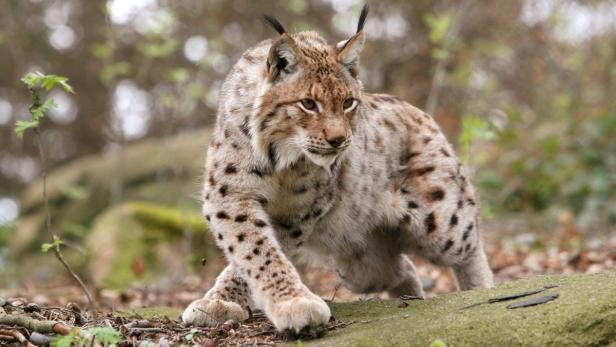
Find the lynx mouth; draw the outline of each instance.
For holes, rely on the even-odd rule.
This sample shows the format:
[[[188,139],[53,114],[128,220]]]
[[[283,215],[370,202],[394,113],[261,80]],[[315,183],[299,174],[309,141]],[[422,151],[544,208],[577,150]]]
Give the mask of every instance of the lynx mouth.
[[[349,145],[345,145],[335,148],[324,148],[309,146],[311,147],[305,147],[304,151],[307,157],[315,164],[324,168],[329,169],[331,165],[344,151]]]
[[[330,149],[324,149],[312,147],[309,147],[305,150],[314,155],[324,156],[326,157],[330,156],[334,156],[338,154],[343,150],[342,148]]]
[[[338,147],[334,148],[330,147],[310,146],[306,146],[305,149],[309,154],[326,157],[331,157],[336,156],[340,154],[348,148],[350,144],[350,141],[347,141]]]

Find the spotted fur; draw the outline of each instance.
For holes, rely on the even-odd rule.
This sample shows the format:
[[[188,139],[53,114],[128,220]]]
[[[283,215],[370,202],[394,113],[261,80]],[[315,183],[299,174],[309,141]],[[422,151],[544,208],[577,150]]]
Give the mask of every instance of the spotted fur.
[[[347,40],[332,46],[314,32],[287,33],[276,20],[280,37],[264,41],[245,52],[229,74],[222,87],[215,131],[208,149],[205,176],[203,212],[217,241],[230,263],[204,298],[192,303],[183,314],[184,322],[209,325],[229,319],[247,318],[250,307],[262,309],[279,330],[295,330],[327,323],[330,315],[329,306],[304,285],[290,260],[297,257],[321,262],[334,268],[349,289],[362,293],[387,291],[392,295],[423,295],[421,284],[407,254],[414,253],[439,264],[453,267],[460,289],[492,287],[492,275],[485,256],[479,231],[477,197],[466,172],[455,157],[454,151],[431,116],[393,96],[365,93],[358,78],[359,54],[364,43],[363,25],[358,25],[358,32]]]

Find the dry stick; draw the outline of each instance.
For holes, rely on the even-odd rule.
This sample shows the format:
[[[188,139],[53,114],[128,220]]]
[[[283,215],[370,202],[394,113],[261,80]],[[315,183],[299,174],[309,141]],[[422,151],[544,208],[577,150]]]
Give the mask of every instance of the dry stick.
[[[13,336],[15,338],[22,344],[22,346],[32,347],[36,347],[36,346],[32,344],[29,340],[25,338],[23,334],[16,330],[10,330],[2,329],[0,332],[1,335]]]
[[[35,128],[36,140],[40,158],[41,159],[43,186],[43,194],[44,206],[46,217],[46,228],[52,239],[54,253],[57,259],[62,263],[65,268],[77,282],[86,296],[91,308],[92,316],[93,320],[96,321],[96,309],[94,301],[85,285],[79,276],[74,272],[70,266],[65,260],[61,252],[59,243],[55,242],[57,238],[51,227],[51,216],[47,193],[47,170],[45,157],[41,142],[42,138],[38,129],[39,128]],[[33,105],[31,106],[35,107],[40,105],[40,97],[34,88],[28,88],[32,97]]]
[[[72,328],[68,326],[63,323],[49,320],[37,320],[30,317],[26,315],[19,315],[7,314],[0,316],[0,324],[6,325],[19,326],[23,327],[31,331],[35,331],[44,334],[53,333],[65,335],[69,334]]]

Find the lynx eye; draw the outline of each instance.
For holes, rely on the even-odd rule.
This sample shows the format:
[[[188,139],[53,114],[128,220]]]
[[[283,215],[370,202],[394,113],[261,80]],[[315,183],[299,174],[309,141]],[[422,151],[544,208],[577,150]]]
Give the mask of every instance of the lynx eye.
[[[355,99],[353,98],[348,98],[350,99],[346,99],[343,104],[343,109],[346,110],[350,109],[351,108],[355,105]]]
[[[315,101],[311,99],[303,99],[300,101],[302,106],[307,110],[311,111],[316,110],[316,106],[317,106]]]

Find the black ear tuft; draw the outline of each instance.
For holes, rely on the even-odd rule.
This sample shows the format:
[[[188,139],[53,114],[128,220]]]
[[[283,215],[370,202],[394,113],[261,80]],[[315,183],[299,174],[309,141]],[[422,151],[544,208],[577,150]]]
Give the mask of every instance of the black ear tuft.
[[[365,22],[366,19],[369,12],[369,7],[366,3],[362,9],[358,23],[357,29],[357,33],[358,33],[363,30],[363,29]]]
[[[263,15],[264,20],[269,24],[281,35],[286,33],[286,31],[283,26],[282,26],[278,20],[268,15]]]

